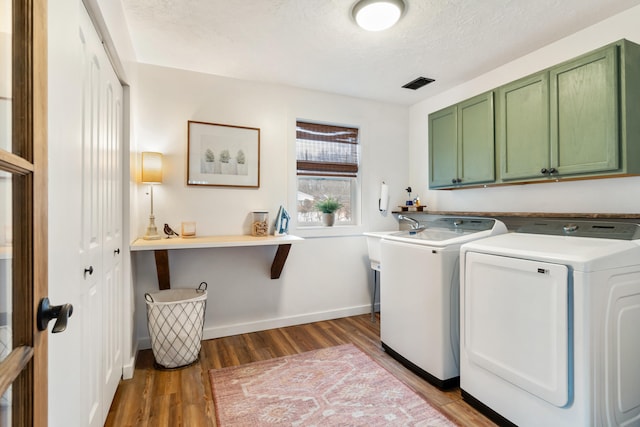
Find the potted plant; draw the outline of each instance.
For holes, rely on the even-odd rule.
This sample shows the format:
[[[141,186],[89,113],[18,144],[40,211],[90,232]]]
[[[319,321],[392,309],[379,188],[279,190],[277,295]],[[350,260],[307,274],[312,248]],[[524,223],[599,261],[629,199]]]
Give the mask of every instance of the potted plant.
[[[331,197],[327,197],[322,200],[316,202],[316,208],[322,212],[323,222],[325,226],[333,226],[335,221],[335,212],[342,207],[341,203],[336,199]]]

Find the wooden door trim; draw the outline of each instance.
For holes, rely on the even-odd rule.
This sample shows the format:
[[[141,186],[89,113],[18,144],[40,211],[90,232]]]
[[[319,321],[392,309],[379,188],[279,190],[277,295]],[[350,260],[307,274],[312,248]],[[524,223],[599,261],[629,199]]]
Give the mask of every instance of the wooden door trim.
[[[14,349],[0,364],[0,395],[3,395],[5,392],[17,377],[17,373],[22,371],[27,364],[31,359],[33,355],[33,348],[26,346],[22,346]]]
[[[47,19],[47,0],[21,0],[12,2],[12,126],[13,132],[11,153],[3,151],[0,156],[0,169],[12,173],[12,194],[14,206],[19,207],[19,215],[12,215],[14,235],[19,236],[13,242],[13,299],[12,304],[14,316],[20,314],[20,321],[12,321],[13,352],[2,362],[1,381],[13,384],[12,398],[13,406],[11,413],[13,426],[47,426],[48,419],[47,348],[47,331],[39,332],[36,326],[35,317],[39,300],[46,295],[48,270],[47,205]],[[6,372],[10,367],[22,369],[11,374]]]
[[[33,0],[33,138],[33,161],[36,168],[33,177],[34,181],[33,194],[33,219],[35,232],[33,237],[34,259],[33,271],[34,287],[33,311],[35,315],[40,300],[48,294],[48,152],[47,148],[48,128],[47,112],[48,100],[48,58],[47,25],[48,17],[46,0]],[[38,332],[35,322],[35,316],[32,316],[32,329],[35,347],[34,362],[34,371],[35,391],[33,396],[34,402],[34,426],[41,427],[48,426],[48,331]]]
[[[0,151],[0,169],[8,172],[23,175],[33,172],[33,164],[30,162],[12,153]]]

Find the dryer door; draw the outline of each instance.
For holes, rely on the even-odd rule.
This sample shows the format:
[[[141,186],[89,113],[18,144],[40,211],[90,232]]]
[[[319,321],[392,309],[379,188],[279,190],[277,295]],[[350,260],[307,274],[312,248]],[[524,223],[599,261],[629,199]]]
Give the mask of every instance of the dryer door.
[[[502,379],[558,407],[565,406],[570,400],[570,390],[569,377],[572,364],[569,359],[571,340],[569,326],[568,268],[563,265],[470,252],[466,256],[464,298],[465,350],[470,361]]]

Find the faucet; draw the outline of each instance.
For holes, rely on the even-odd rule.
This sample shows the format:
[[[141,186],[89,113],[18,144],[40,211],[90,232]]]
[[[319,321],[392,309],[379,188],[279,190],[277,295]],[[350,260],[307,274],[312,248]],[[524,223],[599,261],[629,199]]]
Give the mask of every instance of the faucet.
[[[412,230],[416,230],[420,228],[420,224],[419,221],[418,221],[413,218],[400,214],[399,213],[398,218],[399,220],[403,220],[407,221],[411,223],[411,228]]]

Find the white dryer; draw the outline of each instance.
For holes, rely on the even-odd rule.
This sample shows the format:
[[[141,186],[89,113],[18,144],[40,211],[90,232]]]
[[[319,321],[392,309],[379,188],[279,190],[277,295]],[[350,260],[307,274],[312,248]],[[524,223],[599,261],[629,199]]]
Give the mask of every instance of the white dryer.
[[[587,222],[537,221],[519,231],[466,244],[461,247],[461,360],[460,385],[464,399],[501,424],[514,423],[520,426],[640,426],[640,225],[612,222]]]
[[[380,253],[382,269],[380,276],[380,326],[382,346],[391,356],[428,381],[442,389],[458,386],[459,372],[459,253],[462,243],[505,232],[507,227],[498,220],[486,218],[441,217],[434,220],[420,223],[422,231],[412,230],[383,235],[380,245]]]

